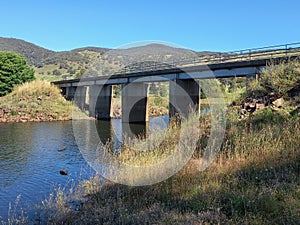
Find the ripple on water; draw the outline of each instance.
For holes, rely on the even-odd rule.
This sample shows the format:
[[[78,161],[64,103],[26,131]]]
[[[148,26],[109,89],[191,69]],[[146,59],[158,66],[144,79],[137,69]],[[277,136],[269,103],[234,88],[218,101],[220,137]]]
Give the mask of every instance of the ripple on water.
[[[0,217],[6,221],[9,203],[14,204],[18,196],[20,195],[19,207],[32,209],[35,204],[48,197],[50,193],[59,187],[68,188],[72,186],[74,182],[87,178],[95,172],[86,164],[76,144],[72,128],[72,122],[68,121],[66,122],[18,123],[0,123]],[[122,133],[117,131],[122,131],[122,125],[121,120],[113,120],[112,123],[100,123],[101,133],[105,135],[105,140],[113,125],[115,131],[113,135],[120,135],[116,138],[121,139]],[[63,176],[58,172],[62,169],[69,171],[67,176]],[[150,119],[150,126],[156,126],[155,119]],[[61,146],[67,146],[66,151],[57,151]],[[167,117],[163,117],[163,121],[168,121]],[[167,123],[163,122],[165,128]],[[159,124],[162,124],[160,120]]]

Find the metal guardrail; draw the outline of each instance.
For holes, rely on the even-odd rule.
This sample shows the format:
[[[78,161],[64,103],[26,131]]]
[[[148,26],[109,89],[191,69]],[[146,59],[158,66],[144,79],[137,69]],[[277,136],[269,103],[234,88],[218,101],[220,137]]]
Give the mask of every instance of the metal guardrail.
[[[123,68],[120,72],[125,74],[141,72],[167,69],[180,67],[201,65],[206,64],[217,64],[230,62],[245,61],[249,61],[261,59],[272,59],[282,57],[288,57],[298,55],[300,56],[300,42],[296,42],[298,43],[293,43],[281,45],[275,45],[266,47],[247,49],[236,51],[221,53],[213,54],[209,55],[197,56],[191,59],[183,60],[164,61],[159,63],[157,62],[147,62],[147,64],[132,65],[128,67]],[[103,75],[109,75],[108,73]]]

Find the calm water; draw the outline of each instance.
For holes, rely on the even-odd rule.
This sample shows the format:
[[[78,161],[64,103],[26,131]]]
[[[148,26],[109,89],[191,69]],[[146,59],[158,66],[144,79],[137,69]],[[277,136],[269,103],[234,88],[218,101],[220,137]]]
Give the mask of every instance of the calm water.
[[[59,187],[69,187],[73,182],[78,183],[78,181],[83,180],[94,174],[93,169],[89,167],[83,158],[77,146],[73,133],[72,122],[47,122],[43,123],[0,123],[0,219],[7,219],[9,204],[10,202],[13,207],[18,196],[21,197],[17,208],[22,208],[26,211],[33,209],[35,204],[39,203],[49,195],[54,190]],[[111,138],[120,141],[125,128],[122,125],[121,120],[116,119],[109,122],[89,121],[89,123],[96,123],[98,132],[100,139],[104,142]],[[156,117],[150,119],[148,128],[150,132],[157,126],[167,128],[168,117]],[[138,133],[148,129],[142,125],[130,127],[133,133]],[[69,171],[67,176],[63,176],[58,172],[62,169]],[[61,146],[67,146],[66,151],[57,151]]]

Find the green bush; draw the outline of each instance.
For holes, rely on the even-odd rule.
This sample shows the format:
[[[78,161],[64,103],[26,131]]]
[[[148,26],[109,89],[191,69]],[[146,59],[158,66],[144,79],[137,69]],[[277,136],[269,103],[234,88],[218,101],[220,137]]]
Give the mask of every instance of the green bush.
[[[296,86],[300,79],[300,62],[299,60],[295,60],[293,61],[285,62],[279,63],[281,64],[275,65],[274,63],[270,65],[265,69],[261,75],[259,87],[267,91],[268,92],[273,92],[278,96],[285,96],[287,93],[289,91]]]
[[[21,84],[35,79],[34,76],[34,70],[30,67],[28,65],[24,57],[18,54],[10,52],[0,52],[0,96],[4,96],[12,91],[15,85]]]

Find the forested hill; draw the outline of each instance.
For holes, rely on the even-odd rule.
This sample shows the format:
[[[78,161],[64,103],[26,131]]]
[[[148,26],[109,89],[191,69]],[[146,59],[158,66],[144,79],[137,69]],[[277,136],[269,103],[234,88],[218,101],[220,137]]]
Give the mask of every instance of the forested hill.
[[[121,64],[126,65],[127,62],[124,56],[129,56],[131,57],[130,61],[149,61],[153,60],[157,61],[172,60],[184,60],[184,57],[190,55],[190,50],[179,48],[175,48],[164,45],[152,44],[140,47],[134,47],[126,49],[111,50],[111,49],[96,47],[85,47],[67,51],[57,52],[49,50],[23,40],[12,38],[0,38],[0,51],[9,51],[18,53],[24,56],[30,65],[33,66],[36,72],[36,76],[42,78],[49,80],[58,80],[63,79],[78,78],[87,73],[99,75],[99,67],[92,65],[100,57],[105,60],[105,64],[101,69],[103,74],[103,67],[106,70],[112,70],[117,71],[122,68]],[[194,52],[198,55],[206,55],[213,54],[212,52]],[[144,51],[146,53],[141,56]]]

